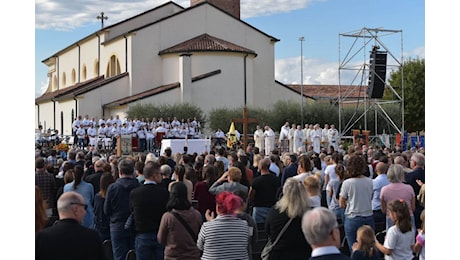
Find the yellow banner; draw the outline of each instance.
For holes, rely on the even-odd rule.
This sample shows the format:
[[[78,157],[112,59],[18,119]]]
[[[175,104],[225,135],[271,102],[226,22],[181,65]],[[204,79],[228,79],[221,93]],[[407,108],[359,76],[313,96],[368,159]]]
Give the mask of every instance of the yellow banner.
[[[233,121],[230,126],[230,129],[228,133],[227,146],[228,147],[232,147],[237,141],[236,133],[234,123]]]

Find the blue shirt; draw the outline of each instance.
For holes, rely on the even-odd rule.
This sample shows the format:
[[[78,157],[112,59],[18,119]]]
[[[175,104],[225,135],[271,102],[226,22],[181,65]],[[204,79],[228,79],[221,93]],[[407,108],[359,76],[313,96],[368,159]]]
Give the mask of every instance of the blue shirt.
[[[89,228],[94,228],[94,211],[93,207],[94,197],[94,192],[93,185],[90,183],[86,182],[82,180],[75,190],[73,187],[74,181],[70,183],[64,185],[63,192],[73,191],[78,193],[82,195],[85,200],[87,207],[86,213],[83,220],[82,225]]]
[[[372,210],[381,210],[381,204],[380,195],[382,187],[383,187],[389,184],[390,183],[388,179],[386,174],[379,174],[373,181],[373,189],[372,206]]]

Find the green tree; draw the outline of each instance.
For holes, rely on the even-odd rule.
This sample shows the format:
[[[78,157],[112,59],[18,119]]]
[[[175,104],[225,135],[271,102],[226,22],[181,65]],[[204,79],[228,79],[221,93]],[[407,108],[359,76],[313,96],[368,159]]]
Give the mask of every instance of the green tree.
[[[425,59],[415,59],[410,59],[403,64],[403,67],[399,67],[398,70],[390,73],[389,83],[402,98],[402,92],[401,81],[404,85],[404,115],[405,119],[404,121],[405,129],[409,132],[424,130],[425,128]],[[385,99],[395,99],[390,91],[385,91]],[[402,81],[403,74],[405,79]]]

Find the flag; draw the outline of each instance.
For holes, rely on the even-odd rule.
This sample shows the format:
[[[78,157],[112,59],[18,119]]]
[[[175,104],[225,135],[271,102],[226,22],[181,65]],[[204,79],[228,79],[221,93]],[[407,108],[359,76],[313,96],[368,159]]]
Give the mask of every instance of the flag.
[[[227,143],[227,147],[232,147],[237,141],[236,133],[235,129],[234,122],[231,122],[230,128],[228,134]]]

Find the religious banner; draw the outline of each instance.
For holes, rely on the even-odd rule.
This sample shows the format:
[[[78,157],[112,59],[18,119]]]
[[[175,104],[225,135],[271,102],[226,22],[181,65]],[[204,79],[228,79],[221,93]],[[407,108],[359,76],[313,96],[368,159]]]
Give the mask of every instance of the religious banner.
[[[370,131],[366,131],[368,132],[366,133],[365,134],[366,130],[363,130],[361,134],[361,130],[352,130],[353,132],[354,141],[354,145],[356,145],[360,147],[364,145],[368,146],[368,142],[369,134]]]
[[[395,140],[396,138],[395,143],[397,145],[401,145],[401,134],[400,133],[396,133],[395,136]]]
[[[364,136],[364,143],[368,148],[369,146],[369,141],[370,131],[368,130],[363,130],[362,132]]]
[[[426,148],[425,147],[425,135],[420,135],[419,138],[420,147]]]
[[[227,147],[233,147],[234,144],[236,144],[237,140],[235,128],[234,123],[232,120],[231,125],[228,134],[227,143]]]
[[[409,140],[408,135],[408,134],[409,133],[405,132],[403,138],[403,150],[407,150],[408,138]]]

